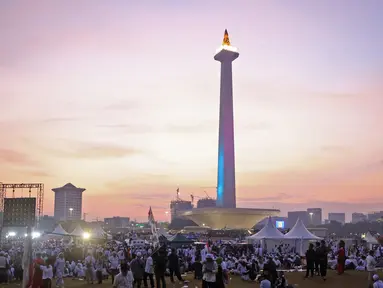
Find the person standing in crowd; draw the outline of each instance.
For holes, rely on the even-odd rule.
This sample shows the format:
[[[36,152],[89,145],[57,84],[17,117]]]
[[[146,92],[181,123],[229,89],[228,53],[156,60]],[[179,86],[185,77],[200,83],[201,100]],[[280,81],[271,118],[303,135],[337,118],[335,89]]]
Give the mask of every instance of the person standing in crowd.
[[[42,265],[44,265],[44,261],[41,257],[41,255],[40,253],[36,253],[36,258],[33,263],[33,269],[32,284],[32,288],[39,288],[43,287],[42,272],[41,268],[39,267]]]
[[[317,241],[315,247],[315,272],[316,276],[320,276],[319,263],[319,255],[318,255],[320,248],[320,243],[321,242]]]
[[[275,263],[272,257],[269,257],[268,261],[264,265],[264,269],[263,267],[264,274],[268,276],[268,278],[270,281],[272,285],[274,285],[276,281],[277,277],[277,268]]]
[[[203,265],[202,265],[200,257],[197,257],[195,261],[192,265],[192,269],[194,270],[194,279],[198,280],[202,280],[203,275],[202,271]]]
[[[120,271],[122,271],[114,278],[113,285],[114,288],[133,288],[134,279],[132,271],[130,269],[128,264],[126,263],[121,263],[120,267]]]
[[[310,271],[311,273],[311,277],[315,276],[314,275],[314,268],[316,257],[316,251],[312,248],[314,248],[314,245],[311,243],[310,242],[308,250],[306,252],[306,273],[305,278],[308,278],[309,276]]]
[[[369,254],[366,258],[366,269],[368,273],[368,286],[370,287],[372,286],[373,276],[376,270],[376,268],[375,268],[377,263],[374,257],[374,251],[370,249]]]
[[[344,273],[345,267],[345,248],[344,250],[345,242],[342,240],[341,240],[338,245],[339,247],[337,253],[337,265],[338,275],[342,275]]]
[[[40,267],[43,272],[43,277],[42,275],[43,283],[43,287],[46,288],[51,288],[52,281],[53,277],[53,268],[50,262],[49,258],[45,265],[41,265]]]
[[[165,274],[167,262],[167,257],[166,250],[165,246],[162,246],[158,251],[154,253],[153,258],[154,268],[154,272],[156,280],[156,288],[166,288]]]
[[[8,283],[8,273],[9,265],[8,260],[5,256],[3,251],[1,251],[0,254],[0,284],[7,283]]]
[[[179,258],[177,254],[175,249],[172,249],[171,253],[169,256],[169,268],[171,284],[172,282],[174,285],[174,275],[176,276],[179,281],[183,283],[184,281],[180,273]]]
[[[150,248],[148,251],[148,256],[146,260],[145,266],[144,281],[144,287],[148,287],[147,278],[149,278],[150,282],[151,288],[154,288],[154,280],[153,276],[154,274],[153,259],[151,253],[152,255],[152,251]]]
[[[113,252],[111,256],[110,256],[108,260],[109,260],[110,266],[110,272],[112,280],[112,283],[114,283],[114,278],[119,272],[118,268],[119,264],[119,257],[118,257],[116,252]]]
[[[321,240],[321,244],[318,250],[318,254],[317,252],[320,269],[320,274],[324,282],[325,281],[326,281],[327,272],[328,256],[329,249],[328,248],[325,241],[323,240]]]
[[[223,266],[223,259],[220,257],[219,256],[216,260],[217,265],[218,269],[216,275],[216,283],[215,288],[225,288],[226,284],[228,284],[228,276]]]
[[[57,258],[55,264],[55,269],[56,283],[56,287],[63,287],[64,285],[64,280],[65,264],[64,254],[62,253],[60,253]]]
[[[140,288],[142,283],[145,270],[145,266],[144,261],[143,261],[141,252],[137,252],[136,257],[132,260],[130,264],[134,279],[134,286],[138,288]]]
[[[93,284],[94,278],[94,268],[95,260],[91,253],[88,253],[88,255],[85,259],[86,277],[87,283],[89,284]]]
[[[95,264],[96,272],[96,276],[98,283],[98,284],[102,284],[103,276],[104,262],[103,254],[102,252],[98,252],[97,257]]]
[[[216,283],[216,274],[218,271],[218,267],[217,263],[213,260],[213,258],[212,254],[207,254],[206,256],[206,260],[203,266],[203,282],[202,287],[205,288],[214,288]]]

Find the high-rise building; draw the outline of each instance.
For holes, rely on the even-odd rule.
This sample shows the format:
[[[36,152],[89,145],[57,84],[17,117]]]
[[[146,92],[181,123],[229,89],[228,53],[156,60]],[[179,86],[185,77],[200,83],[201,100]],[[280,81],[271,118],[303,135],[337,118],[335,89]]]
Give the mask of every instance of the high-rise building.
[[[368,221],[373,222],[377,221],[383,218],[383,211],[376,211],[368,213],[367,217],[368,219]]]
[[[361,213],[356,212],[352,213],[352,223],[355,223],[367,221],[367,215],[366,215],[362,213]]]
[[[298,219],[300,219],[306,227],[307,226],[309,225],[309,219],[307,211],[291,211],[289,212],[288,213],[288,224],[287,226],[288,228],[292,228],[296,223]]]
[[[171,219],[172,223],[176,218],[184,218],[179,215],[186,211],[190,210],[194,207],[193,206],[191,201],[186,201],[179,199],[178,199],[174,201],[171,201],[170,205]]]
[[[234,131],[233,106],[233,90],[232,67],[232,62],[239,57],[237,49],[230,45],[229,36],[227,30],[225,30],[222,48],[215,54],[214,59],[221,63],[220,99],[219,126],[218,168],[217,183],[217,207],[228,208],[236,208],[236,192],[235,169]]]
[[[322,223],[322,209],[320,208],[309,208],[308,207],[307,212],[309,216],[309,224],[314,226],[321,225]]]
[[[52,189],[53,192],[55,192],[54,209],[54,217],[57,221],[76,220],[81,220],[82,214],[82,194],[86,189],[77,187],[70,183],[68,183],[62,187]]]
[[[333,221],[343,224],[345,224],[345,217],[346,219],[345,213],[328,213],[328,219],[330,222]]]

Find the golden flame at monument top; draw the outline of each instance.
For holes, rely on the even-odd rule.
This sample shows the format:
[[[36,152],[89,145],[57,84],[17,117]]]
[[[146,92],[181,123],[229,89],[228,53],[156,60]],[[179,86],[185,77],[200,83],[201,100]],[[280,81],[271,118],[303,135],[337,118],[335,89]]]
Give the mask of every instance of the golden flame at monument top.
[[[222,46],[226,46],[224,45],[230,46],[230,41],[227,29],[225,29],[224,36],[222,44]]]
[[[225,29],[224,36],[221,47],[220,46],[218,50],[217,48],[217,53],[221,51],[222,50],[226,50],[234,52],[238,52],[238,49],[235,47],[231,46],[229,35],[227,29]]]

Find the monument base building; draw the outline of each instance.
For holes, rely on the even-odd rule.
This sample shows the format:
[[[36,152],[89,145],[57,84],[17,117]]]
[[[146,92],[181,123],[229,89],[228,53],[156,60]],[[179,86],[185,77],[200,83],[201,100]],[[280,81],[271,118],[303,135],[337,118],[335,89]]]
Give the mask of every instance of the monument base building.
[[[280,210],[270,209],[263,209],[241,208],[221,208],[218,207],[214,208],[197,208],[183,213],[183,216],[191,220],[201,227],[209,227],[214,230],[223,229],[251,229],[259,222],[263,219],[269,216],[275,216],[279,214]]]

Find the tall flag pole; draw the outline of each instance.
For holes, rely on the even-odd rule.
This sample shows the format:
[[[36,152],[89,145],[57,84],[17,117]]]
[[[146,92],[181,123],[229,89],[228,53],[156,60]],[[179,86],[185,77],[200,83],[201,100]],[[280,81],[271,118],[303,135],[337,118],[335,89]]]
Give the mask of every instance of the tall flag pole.
[[[154,221],[154,217],[151,206],[148,213],[148,222],[150,226],[152,234],[153,246],[156,247],[159,245],[159,239],[158,232],[156,226],[155,219]]]

